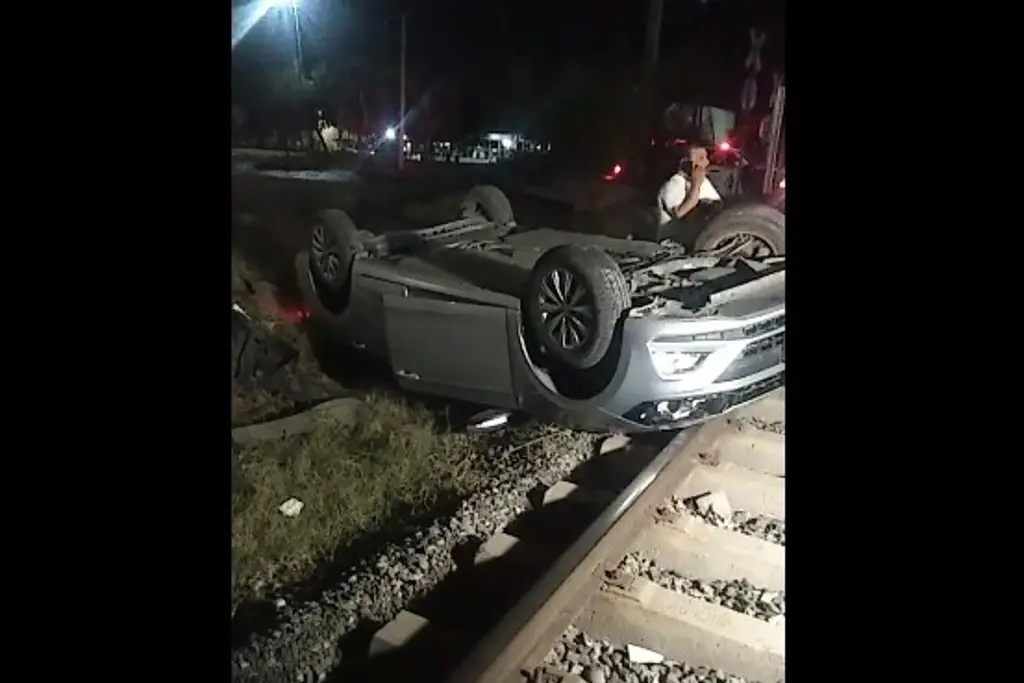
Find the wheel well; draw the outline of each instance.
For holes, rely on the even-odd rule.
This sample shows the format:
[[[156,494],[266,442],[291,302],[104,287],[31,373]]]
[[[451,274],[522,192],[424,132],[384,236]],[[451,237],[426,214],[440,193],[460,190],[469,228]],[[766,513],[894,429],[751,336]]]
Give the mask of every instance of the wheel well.
[[[621,355],[623,332],[623,320],[616,324],[611,343],[603,358],[594,366],[585,370],[573,368],[544,353],[542,348],[531,336],[524,323],[522,310],[515,315],[518,331],[518,342],[530,373],[551,392],[563,398],[573,400],[585,400],[595,397],[608,387],[616,373]]]

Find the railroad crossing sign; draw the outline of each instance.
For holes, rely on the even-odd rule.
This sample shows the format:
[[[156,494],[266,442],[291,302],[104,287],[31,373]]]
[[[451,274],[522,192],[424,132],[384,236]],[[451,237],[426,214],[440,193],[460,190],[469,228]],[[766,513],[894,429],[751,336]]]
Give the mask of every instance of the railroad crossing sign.
[[[762,69],[761,52],[766,40],[766,32],[751,28],[749,31],[751,46],[745,61],[745,66],[748,70],[758,74]]]

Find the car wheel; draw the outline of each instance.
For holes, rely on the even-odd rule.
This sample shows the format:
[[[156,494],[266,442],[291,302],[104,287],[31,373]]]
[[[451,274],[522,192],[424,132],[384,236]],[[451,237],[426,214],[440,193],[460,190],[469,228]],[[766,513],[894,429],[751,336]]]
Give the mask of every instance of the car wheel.
[[[759,204],[751,204],[724,209],[708,223],[695,240],[695,250],[700,253],[728,256],[765,257],[785,254],[785,215],[771,206]]]
[[[601,250],[569,244],[553,248],[540,257],[532,271],[524,304],[530,333],[544,351],[572,368],[587,369],[599,363],[611,345],[620,316],[630,307],[629,289],[624,276],[610,256]]]
[[[360,234],[351,218],[343,210],[329,209],[320,212],[314,220],[311,236],[309,258],[310,269],[318,291],[324,297],[335,299],[348,290],[352,263],[360,240]]]
[[[509,200],[502,190],[492,185],[480,185],[471,189],[462,200],[460,207],[460,214],[461,218],[482,217],[503,227],[514,222],[514,214]]]

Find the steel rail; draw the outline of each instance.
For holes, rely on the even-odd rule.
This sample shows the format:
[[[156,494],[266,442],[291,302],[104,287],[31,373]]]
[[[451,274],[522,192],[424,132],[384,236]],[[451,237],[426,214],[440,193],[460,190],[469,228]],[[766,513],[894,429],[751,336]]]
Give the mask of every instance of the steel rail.
[[[681,432],[642,470],[630,484],[559,558],[556,562],[501,621],[492,628],[467,658],[447,679],[447,683],[514,683],[528,675],[522,668],[537,664],[583,606],[584,598],[600,588],[605,561],[610,558],[617,560],[628,551],[628,546],[647,523],[646,512],[665,500],[700,462],[698,455],[711,449],[721,433],[724,421],[720,419]]]

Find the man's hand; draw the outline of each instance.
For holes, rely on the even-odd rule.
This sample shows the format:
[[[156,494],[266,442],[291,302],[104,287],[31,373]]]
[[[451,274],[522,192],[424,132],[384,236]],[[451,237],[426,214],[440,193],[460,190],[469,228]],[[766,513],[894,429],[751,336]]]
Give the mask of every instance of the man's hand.
[[[685,199],[676,207],[672,213],[677,218],[681,218],[691,211],[699,202],[700,189],[706,177],[706,168],[703,166],[695,166],[691,169],[689,187]]]
[[[692,186],[698,189],[705,179],[707,175],[706,165],[700,166],[695,165],[692,169],[691,174],[691,180]]]
[[[709,160],[706,149],[699,147],[695,147],[690,149],[690,160],[692,164],[689,180],[689,188],[685,198],[671,213],[677,218],[681,218],[690,212],[699,202],[700,189],[706,178],[706,170],[709,165]]]

